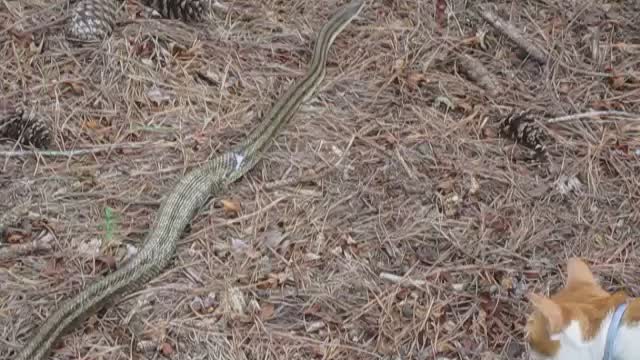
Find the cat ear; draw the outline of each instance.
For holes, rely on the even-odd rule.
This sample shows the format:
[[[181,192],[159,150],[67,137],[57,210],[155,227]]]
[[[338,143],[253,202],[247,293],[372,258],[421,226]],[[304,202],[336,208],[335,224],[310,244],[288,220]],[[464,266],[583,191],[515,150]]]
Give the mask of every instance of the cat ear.
[[[551,335],[556,334],[562,331],[565,323],[563,314],[561,309],[559,305],[550,299],[546,297],[533,293],[529,293],[528,297],[534,306],[544,317],[547,321],[549,334]]]
[[[568,260],[567,271],[567,286],[578,283],[585,283],[589,284],[598,285],[598,283],[592,272],[590,270],[587,264],[580,259],[575,257]]]

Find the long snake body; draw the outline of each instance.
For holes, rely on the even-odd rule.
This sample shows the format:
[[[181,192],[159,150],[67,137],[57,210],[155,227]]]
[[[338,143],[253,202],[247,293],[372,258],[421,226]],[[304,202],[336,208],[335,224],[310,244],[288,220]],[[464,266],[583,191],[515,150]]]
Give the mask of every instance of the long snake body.
[[[313,94],[325,76],[328,52],[335,38],[359,13],[364,5],[364,1],[358,0],[349,3],[340,8],[322,28],[317,37],[308,71],[304,77],[292,85],[275,104],[260,124],[241,142],[230,150],[214,158],[202,166],[191,171],[179,181],[173,190],[162,202],[158,215],[139,252],[121,267],[112,273],[89,285],[75,296],[63,302],[34,333],[15,359],[20,360],[40,360],[46,357],[57,340],[80,322],[116,297],[126,296],[140,288],[163,271],[169,264],[175,252],[177,241],[196,212],[213,196],[217,196],[233,182],[239,179],[255,165],[281,127],[289,121],[302,103]]]

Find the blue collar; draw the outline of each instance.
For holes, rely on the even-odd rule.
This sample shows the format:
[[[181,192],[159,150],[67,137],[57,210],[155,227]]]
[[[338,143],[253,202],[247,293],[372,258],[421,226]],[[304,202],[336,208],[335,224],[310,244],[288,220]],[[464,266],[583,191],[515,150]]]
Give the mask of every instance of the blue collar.
[[[613,360],[613,352],[615,340],[617,334],[621,323],[622,317],[627,307],[627,303],[626,302],[619,305],[614,312],[608,329],[603,360]]]

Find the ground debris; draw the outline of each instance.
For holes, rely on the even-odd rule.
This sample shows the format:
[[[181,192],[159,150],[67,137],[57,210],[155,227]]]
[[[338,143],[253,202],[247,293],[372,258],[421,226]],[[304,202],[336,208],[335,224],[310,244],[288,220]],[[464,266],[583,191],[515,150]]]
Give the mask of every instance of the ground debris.
[[[607,286],[623,286],[631,293],[640,293],[637,237],[640,170],[636,62],[639,7],[633,0],[583,7],[580,2],[529,1],[499,8],[500,21],[512,25],[529,44],[548,47],[547,67],[523,60],[508,37],[471,11],[468,1],[368,1],[360,17],[336,39],[323,84],[286,126],[254,169],[200,211],[180,240],[170,269],[88,321],[80,331],[65,337],[55,351],[59,359],[200,358],[257,359],[459,359],[526,358],[522,329],[529,311],[525,293],[551,289],[564,282],[560,268],[568,256],[580,255],[599,265]],[[9,360],[47,313],[82,287],[123,263],[141,245],[165,196],[183,174],[242,141],[286,87],[303,73],[312,49],[314,32],[341,1],[212,1],[216,16],[199,23],[139,17],[140,2],[127,2],[117,9],[125,13],[106,40],[84,47],[71,46],[59,33],[72,5],[26,0],[0,4],[0,102],[27,104],[48,125],[52,140],[46,150],[30,149],[14,140],[0,142],[0,222],[9,217],[8,236],[0,245],[1,360]],[[540,167],[511,154],[548,151],[548,166]],[[512,121],[502,135],[494,115],[512,112]],[[111,227],[104,209],[117,209],[118,220]],[[470,66],[461,54],[469,55],[485,68]],[[495,8],[492,1],[476,2]]]

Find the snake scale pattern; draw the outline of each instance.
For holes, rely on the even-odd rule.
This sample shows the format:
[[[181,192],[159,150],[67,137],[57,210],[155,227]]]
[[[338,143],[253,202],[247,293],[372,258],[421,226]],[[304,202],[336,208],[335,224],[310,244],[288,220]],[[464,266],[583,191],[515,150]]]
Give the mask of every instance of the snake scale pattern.
[[[213,196],[217,196],[231,184],[252,169],[278,132],[293,116],[302,102],[313,94],[325,76],[328,52],[336,36],[357,16],[364,6],[364,1],[352,1],[339,9],[322,28],[317,37],[308,71],[304,77],[292,85],[276,103],[258,126],[238,145],[211,160],[202,166],[193,170],[180,180],[172,191],[162,202],[156,219],[139,252],[119,269],[89,285],[75,296],[63,302],[29,338],[27,343],[14,359],[19,360],[38,360],[45,359],[58,339],[100,308],[106,306],[116,297],[125,296],[139,289],[146,283],[158,275],[169,265],[175,252],[177,241],[196,212]]]

